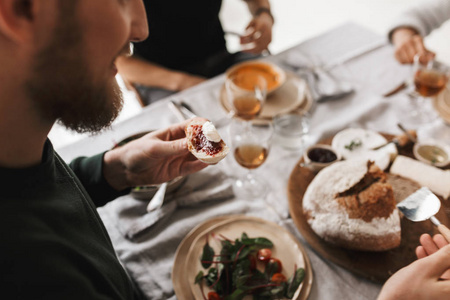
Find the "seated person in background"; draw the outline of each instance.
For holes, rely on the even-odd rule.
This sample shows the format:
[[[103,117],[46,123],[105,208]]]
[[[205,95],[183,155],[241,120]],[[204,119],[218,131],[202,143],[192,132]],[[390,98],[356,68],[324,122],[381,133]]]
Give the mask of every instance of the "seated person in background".
[[[421,245],[417,247],[416,254],[419,259],[395,273],[385,284],[377,300],[431,300],[450,299],[450,246],[443,236],[438,234],[432,238],[427,234],[423,234],[420,238]]]
[[[131,41],[143,40],[149,34],[142,0],[115,1],[107,0],[0,0],[0,75],[3,79],[0,83],[0,138],[2,142],[0,149],[0,235],[2,239],[0,250],[0,265],[3,273],[0,282],[2,299],[120,299],[126,300],[139,298],[140,294],[118,259],[108,234],[95,208],[125,193],[129,187],[147,183],[159,183],[200,170],[208,165],[197,160],[188,150],[184,132],[185,123],[156,131],[121,147],[89,158],[78,158],[69,167],[53,149],[47,135],[56,120],[79,132],[95,132],[109,126],[120,110],[122,103],[120,90],[115,79],[116,70],[114,62],[118,55],[125,55],[129,50]]]
[[[219,17],[222,0],[199,0],[193,1],[179,0],[175,1],[159,0],[144,0],[148,20],[149,36],[145,41],[134,44],[134,55],[130,57],[120,57],[117,63],[119,72],[124,79],[135,86],[141,98],[145,105],[174,93],[191,87],[207,79],[222,73],[233,64],[246,60],[255,58],[266,50],[272,38],[272,28],[274,21],[268,0],[245,0],[253,17],[240,41],[245,50],[232,54],[227,51],[224,33]]]
[[[427,49],[424,44],[423,39],[426,36],[433,30],[441,26],[446,21],[450,19],[450,1],[446,0],[426,0],[417,6],[413,7],[397,17],[396,21],[391,25],[389,33],[389,38],[395,47],[395,56],[398,61],[403,64],[408,64],[413,63],[414,56],[417,54],[423,55],[420,60],[424,63],[434,58],[435,54]]]

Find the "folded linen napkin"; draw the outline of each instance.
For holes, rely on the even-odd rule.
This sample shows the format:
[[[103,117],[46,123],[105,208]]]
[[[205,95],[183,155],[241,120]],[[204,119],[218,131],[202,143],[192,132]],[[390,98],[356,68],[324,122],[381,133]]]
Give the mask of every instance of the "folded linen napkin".
[[[199,206],[204,203],[210,201],[218,201],[228,199],[234,196],[231,182],[227,178],[225,174],[216,167],[210,167],[194,174],[189,175],[184,184],[172,193],[166,194],[163,206],[159,209],[149,213],[145,210],[149,202],[135,199],[130,195],[124,196],[115,200],[109,204],[117,215],[120,222],[117,225],[120,232],[127,238],[133,240],[146,231],[163,218],[167,218],[178,208]]]
[[[284,63],[287,68],[290,69],[307,82],[310,89],[312,98],[316,101],[323,102],[328,100],[341,98],[350,94],[354,91],[353,85],[346,81],[338,79],[330,72],[320,66],[320,63],[315,62],[298,51],[290,51],[286,56]]]

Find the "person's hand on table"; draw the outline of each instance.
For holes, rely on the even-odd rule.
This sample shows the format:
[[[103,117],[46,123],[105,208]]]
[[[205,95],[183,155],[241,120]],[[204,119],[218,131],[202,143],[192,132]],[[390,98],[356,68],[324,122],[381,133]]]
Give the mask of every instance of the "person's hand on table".
[[[261,54],[263,51],[268,49],[268,46],[272,40],[272,34],[273,20],[271,16],[267,13],[262,13],[253,18],[246,28],[246,33],[240,39],[240,43],[244,48],[243,52],[251,53],[256,54]]]
[[[177,177],[187,175],[199,171],[208,165],[198,160],[189,152],[186,141],[184,129],[188,121],[170,126],[166,129],[157,130],[142,137],[123,146],[107,152],[104,157],[103,173],[108,183],[117,190],[122,190],[133,186],[162,183]]]
[[[395,273],[384,285],[377,300],[419,300],[450,299],[450,280],[442,280],[450,268],[450,245],[444,243],[442,236],[432,239],[429,235],[427,237],[423,235],[420,240],[421,244],[416,250],[419,259]]]
[[[421,55],[420,59],[422,63],[426,63],[431,60],[435,57],[435,53],[427,49],[424,44],[423,39],[414,29],[410,28],[402,28],[402,27],[394,30],[391,37],[392,42],[395,47],[395,57],[400,63],[405,64],[409,64],[413,63],[415,54],[419,54]]]

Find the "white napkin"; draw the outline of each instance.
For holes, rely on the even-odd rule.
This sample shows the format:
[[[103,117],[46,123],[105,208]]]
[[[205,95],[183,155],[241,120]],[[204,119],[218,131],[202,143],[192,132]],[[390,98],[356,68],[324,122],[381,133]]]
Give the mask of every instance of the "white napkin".
[[[117,226],[120,232],[127,238],[132,240],[151,228],[155,224],[162,219],[169,217],[178,208],[199,206],[203,203],[210,201],[218,201],[228,199],[234,196],[231,183],[227,179],[225,175],[217,168],[213,167],[209,167],[197,173],[189,175],[185,183],[181,186],[173,193],[166,194],[163,206],[159,209],[149,213],[145,210],[149,202],[135,199],[129,195],[121,197],[108,204],[109,208],[114,210],[118,217],[119,222]]]
[[[288,69],[290,69],[307,81],[310,89],[312,98],[316,101],[321,102],[333,99],[341,98],[350,94],[354,91],[353,85],[346,81],[336,78],[333,74],[322,67],[320,62],[314,62],[314,59],[309,58],[298,51],[290,51],[285,58],[284,63]]]

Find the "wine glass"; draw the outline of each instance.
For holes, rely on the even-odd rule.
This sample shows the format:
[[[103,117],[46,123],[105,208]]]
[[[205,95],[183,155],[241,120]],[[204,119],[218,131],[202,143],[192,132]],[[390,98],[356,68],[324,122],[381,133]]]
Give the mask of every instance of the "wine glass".
[[[257,123],[239,120],[233,120],[229,128],[229,132],[233,154],[236,161],[242,167],[247,169],[245,176],[237,179],[234,183],[234,188],[236,193],[246,197],[253,197],[251,198],[263,197],[267,194],[268,190],[267,184],[262,179],[255,176],[252,171],[262,165],[266,160],[268,156],[271,144],[271,140],[273,132],[273,127],[271,122]]]
[[[412,110],[411,115],[416,123],[423,124],[429,123],[435,119],[436,119],[437,115],[431,105],[429,98],[430,97],[438,95],[445,87],[448,81],[449,73],[448,67],[434,60],[431,60],[426,63],[421,62],[420,55],[416,55],[414,58],[414,84],[416,93]]]
[[[267,83],[264,77],[258,74],[252,75],[239,73],[229,75],[225,83],[225,87],[227,95],[227,101],[230,109],[233,113],[233,115],[245,121],[245,125],[249,130],[249,121],[257,117],[261,111],[267,95]]]

